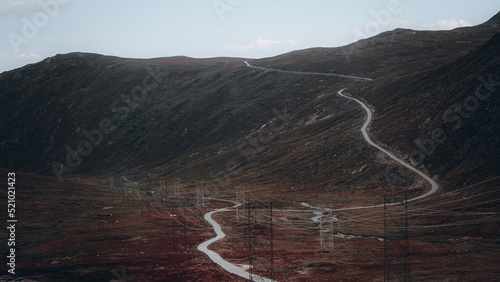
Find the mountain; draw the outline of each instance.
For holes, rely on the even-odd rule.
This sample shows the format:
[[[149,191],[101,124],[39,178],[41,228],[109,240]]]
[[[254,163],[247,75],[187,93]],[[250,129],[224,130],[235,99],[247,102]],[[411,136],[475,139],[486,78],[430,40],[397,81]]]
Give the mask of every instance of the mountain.
[[[21,69],[4,73],[0,77],[2,111],[2,166],[49,174],[53,172],[52,163],[68,164],[66,157],[72,154],[79,142],[91,139],[87,136],[99,128],[101,133],[96,133],[91,151],[82,161],[74,160],[75,173],[95,173],[133,170],[141,166],[149,168],[166,163],[181,165],[214,156],[242,140],[265,124],[277,118],[276,111],[285,116],[292,110],[308,104],[325,90],[317,81],[295,76],[283,78],[275,74],[261,74],[244,67],[241,59],[225,59],[195,60],[187,58],[173,58],[146,60],[133,60],[101,56],[94,54],[73,53],[65,55],[59,55]],[[103,121],[113,132],[105,133],[100,126]],[[255,81],[256,75],[259,79],[259,85]]]
[[[280,116],[288,116],[286,130],[270,133],[270,139],[279,139],[283,144],[274,149],[275,141],[258,147],[261,163],[252,167],[269,165],[269,160],[288,164],[263,170],[269,179],[306,178],[317,173],[312,168],[316,163],[331,162],[330,155],[342,155],[351,149],[340,150],[348,133],[344,132],[331,143],[320,141],[326,130],[348,122],[354,131],[353,115],[360,117],[354,106],[334,95],[343,86],[358,90],[357,95],[366,99],[383,117],[389,102],[393,108],[414,109],[413,103],[426,93],[412,94],[412,105],[399,103],[407,88],[401,86],[428,77],[417,89],[432,89],[431,85],[448,83],[447,68],[459,68],[474,58],[480,57],[468,68],[469,74],[457,73],[453,80],[463,82],[463,77],[480,71],[476,68],[495,63],[495,38],[487,43],[493,51],[479,49],[469,54],[490,38],[497,29],[498,14],[489,21],[478,26],[445,31],[416,31],[397,29],[344,47],[302,50],[267,59],[251,61],[254,65],[286,70],[324,72],[375,78],[364,87],[356,86],[357,82],[333,77],[305,77],[252,70],[246,67],[241,58],[219,58],[198,60],[185,57],[163,58],[146,60],[128,59],[81,53],[59,55],[0,75],[0,102],[2,106],[0,166],[63,177],[78,174],[96,175],[145,172],[156,167],[163,174],[185,171],[191,166],[204,167],[190,170],[200,178],[208,178],[228,163],[251,165],[242,151],[246,139],[267,124],[278,122]],[[424,132],[414,131],[415,123],[409,123],[395,111],[391,118],[403,127],[392,133],[379,130],[375,136],[391,146],[398,142],[398,150],[410,154],[402,149],[413,148],[416,136],[424,136]],[[299,146],[299,153],[290,156],[281,150],[307,137],[316,144],[317,149],[305,150]],[[411,115],[434,120],[441,119],[443,109],[428,109],[430,111]],[[338,166],[326,165],[319,185],[328,185],[327,176],[339,170]],[[314,156],[301,163],[291,163],[287,160],[301,154]],[[439,87],[435,87],[433,97],[451,102],[448,94],[440,97]],[[407,134],[405,138],[399,138],[398,131],[410,131],[418,134]],[[440,81],[432,80],[432,72],[441,74]],[[107,133],[100,127],[102,123],[114,130]],[[75,156],[78,144],[82,145],[82,154]],[[356,159],[365,159],[360,150]],[[395,96],[393,88],[402,89]],[[375,121],[373,129],[382,127]]]
[[[359,87],[355,92],[359,97],[371,102],[375,109],[380,109],[372,127],[372,132],[381,142],[412,159],[414,163],[422,165],[433,175],[437,175],[452,187],[472,183],[497,176],[500,165],[498,158],[500,152],[498,147],[499,139],[496,129],[500,123],[500,103],[497,93],[500,86],[500,33],[496,33],[489,41],[467,54],[454,60],[450,63],[425,73],[395,78],[387,81],[375,82],[368,86]]]
[[[452,61],[458,56],[464,55],[488,40],[497,32],[500,24],[499,14],[496,15],[483,24],[471,27],[465,27],[447,31],[422,31],[398,28],[339,48],[314,48],[292,52],[274,57],[259,60],[256,65],[285,70],[298,70],[320,72],[327,72],[373,78],[381,78],[385,76],[399,76],[420,71],[427,71],[431,68],[440,66]]]
[[[86,53],[60,54],[37,63],[0,74],[0,176],[6,184],[8,172],[15,171],[18,178],[19,217],[25,221],[17,229],[20,235],[18,255],[23,258],[25,277],[39,281],[109,281],[111,270],[128,265],[139,280],[190,281],[209,278],[215,281],[236,279],[196,249],[201,242],[213,237],[213,230],[205,221],[208,212],[230,207],[245,197],[250,201],[273,201],[275,209],[276,268],[290,280],[338,280],[365,281],[382,280],[385,247],[399,241],[381,239],[403,225],[387,227],[387,212],[397,214],[392,220],[409,219],[412,279],[421,281],[454,279],[487,281],[496,279],[498,243],[499,156],[500,20],[499,13],[481,25],[445,31],[418,31],[398,28],[339,48],[313,48],[262,59],[226,58],[196,59],[185,57],[130,59]],[[248,250],[243,249],[247,226],[231,207],[214,216],[228,236],[210,247],[239,264],[248,264]],[[437,194],[407,203],[408,213],[404,213],[395,198],[420,196],[429,190],[429,184],[366,142],[360,131],[367,113],[355,102],[337,94],[341,89],[349,96],[364,102],[374,113],[367,133],[377,144],[420,169],[440,184]],[[335,250],[323,250],[316,246],[323,232],[310,217],[331,214]],[[184,242],[184,252],[178,252],[175,243]],[[184,227],[184,241],[175,236]],[[391,200],[394,205],[380,207]]]

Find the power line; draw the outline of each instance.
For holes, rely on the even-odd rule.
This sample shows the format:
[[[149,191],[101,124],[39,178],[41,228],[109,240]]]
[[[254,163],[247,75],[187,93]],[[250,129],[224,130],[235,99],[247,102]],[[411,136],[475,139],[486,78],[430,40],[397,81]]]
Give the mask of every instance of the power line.
[[[409,257],[410,253],[409,246],[409,242],[407,209],[408,199],[406,196],[402,199],[394,198],[394,203],[384,194],[384,281],[390,281],[393,273],[399,281],[410,281],[410,264]],[[394,217],[392,215],[394,211],[391,211],[388,207],[394,208],[397,206],[393,204],[398,202],[400,202],[403,206],[402,216],[403,222],[399,221]]]
[[[270,279],[274,281],[275,275],[274,252],[274,238],[272,206],[272,201],[268,206],[264,203],[260,203],[247,201],[245,205],[247,216],[247,221],[244,240],[244,244],[248,249],[249,280],[253,282],[256,262],[260,263],[266,270],[269,274]],[[269,215],[271,219],[269,222],[269,226],[258,222],[258,217],[269,208]],[[261,251],[267,256],[264,258],[258,256],[258,252],[259,246]],[[255,275],[256,278],[261,276]]]

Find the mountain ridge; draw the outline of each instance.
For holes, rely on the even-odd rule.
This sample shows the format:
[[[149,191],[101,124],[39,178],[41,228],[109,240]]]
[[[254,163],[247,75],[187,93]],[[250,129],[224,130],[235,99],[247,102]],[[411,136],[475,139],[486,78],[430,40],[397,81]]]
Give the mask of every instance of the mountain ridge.
[[[361,281],[388,280],[387,262],[393,275],[411,270],[411,280],[489,281],[497,279],[499,237],[499,136],[500,38],[498,25],[490,24],[444,32],[395,30],[340,48],[307,50],[248,62],[261,68],[250,67],[240,58],[195,59],[182,56],[152,59],[129,59],[86,53],[63,54],[0,75],[0,178],[10,186],[2,194],[11,201],[14,189],[20,223],[16,227],[18,237],[16,254],[24,279],[40,281],[108,281],[118,268],[142,281],[232,281],[238,278],[216,265],[196,247],[212,238],[219,223],[226,237],[209,248],[233,265],[250,265],[248,233],[258,235],[259,244],[267,244],[267,231],[272,230],[275,274],[287,281]],[[393,160],[392,155],[412,164],[434,180],[425,180]],[[368,121],[363,102],[373,113],[366,140],[360,130]],[[435,180],[441,189],[424,199],[405,201],[428,193]],[[370,76],[372,81],[312,73]],[[271,277],[259,262],[252,266],[256,273]],[[368,138],[391,154],[385,154],[367,142]],[[405,244],[407,264],[396,261],[403,258],[401,246]],[[262,259],[267,251],[259,249],[254,258]],[[206,218],[219,211],[208,226]],[[360,104],[337,93],[358,99]],[[325,240],[332,244],[325,250]],[[13,279],[3,275],[0,280]]]
[[[241,58],[224,58],[196,59],[183,56],[151,59],[127,59],[96,54],[76,52],[52,57],[20,69],[0,74],[0,97],[5,115],[0,121],[3,126],[0,151],[3,157],[0,166],[51,174],[66,167],[66,172],[101,173],[132,172],[135,166],[144,171],[164,165],[171,174],[177,168],[219,155],[221,151],[237,152],[234,143],[242,142],[245,137],[276,118],[273,111],[293,116],[287,129],[291,131],[302,130],[312,115],[326,122],[330,105],[321,104],[318,99],[332,100],[328,96],[340,86],[371,92],[355,83],[335,78],[306,78],[247,69]],[[429,72],[464,56],[485,41],[485,36],[494,32],[499,13],[483,25],[451,31],[422,32],[418,34],[398,29],[341,48],[320,48],[301,50],[271,58],[249,60],[254,64],[286,70],[323,72],[327,68],[343,73],[337,65],[332,69],[323,57],[328,54],[341,65],[348,62],[352,69],[363,68],[376,70],[361,75],[374,75],[376,82],[367,84],[370,88],[393,83],[396,77],[418,77],[420,73]],[[74,155],[78,143],[87,140],[81,131],[89,132],[97,130],[103,121],[110,120],[119,130],[111,139],[107,136],[88,156],[74,161],[76,168],[69,167],[67,159]],[[134,89],[140,89],[146,80],[154,87],[146,92],[146,98],[140,101],[132,99]],[[386,63],[377,57],[395,48],[400,51],[391,53],[392,62]],[[449,46],[431,42],[437,37],[441,37],[440,42],[455,42]],[[252,88],[255,83],[254,74],[264,79],[262,84]],[[431,36],[413,47],[415,34],[420,38]],[[30,125],[23,121],[22,116],[30,116],[35,122]],[[355,62],[371,56],[371,60],[360,64]],[[471,44],[460,43],[463,37],[468,37]],[[410,46],[420,54],[402,50]],[[357,44],[353,53],[344,53]],[[369,95],[359,93],[358,96],[369,99]],[[411,69],[407,65],[412,66],[420,64],[419,68]],[[440,51],[426,52],[429,47]],[[277,132],[275,136],[282,136],[285,132]],[[155,84],[155,77],[163,82]],[[33,112],[30,105],[38,105]],[[48,109],[56,110],[57,114],[51,113]],[[355,70],[346,74],[358,74]],[[447,53],[446,57],[437,54]]]

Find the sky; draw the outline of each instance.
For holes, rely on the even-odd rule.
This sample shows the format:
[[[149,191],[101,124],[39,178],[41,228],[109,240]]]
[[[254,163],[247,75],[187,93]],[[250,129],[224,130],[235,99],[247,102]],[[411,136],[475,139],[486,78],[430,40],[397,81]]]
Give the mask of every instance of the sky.
[[[144,58],[167,57],[181,55],[198,58],[217,57],[222,56],[252,58],[270,57],[291,51],[313,47],[337,47],[399,27],[420,30],[444,30],[483,23],[500,11],[500,1],[496,0],[356,0],[346,1],[324,0],[148,0],[141,1],[121,0],[0,0],[0,72],[24,66],[58,54],[74,52],[86,52],[132,58]]]

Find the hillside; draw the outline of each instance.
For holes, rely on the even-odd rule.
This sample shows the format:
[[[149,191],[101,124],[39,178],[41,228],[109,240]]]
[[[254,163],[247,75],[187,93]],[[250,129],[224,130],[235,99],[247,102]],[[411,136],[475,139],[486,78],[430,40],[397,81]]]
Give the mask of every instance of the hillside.
[[[496,14],[488,21],[480,25],[455,29],[447,31],[420,31],[400,28],[373,36],[339,48],[314,48],[296,51],[274,57],[256,61],[254,65],[286,70],[296,70],[342,74],[372,78],[381,78],[387,76],[401,76],[431,69],[453,61],[457,56],[464,55],[481,45],[492,37],[500,29],[500,15]]]
[[[498,158],[500,152],[498,146],[499,136],[496,129],[500,123],[500,102],[497,94],[500,80],[500,34],[497,33],[493,38],[470,53],[432,71],[407,77],[389,79],[358,88],[353,92],[370,102],[378,110],[377,118],[372,127],[372,132],[381,142],[401,153],[414,162],[427,168],[432,175],[436,175],[450,187],[465,185],[498,176],[500,165]]]
[[[368,281],[383,280],[387,213],[380,205],[391,201],[396,220],[403,218],[403,210],[396,199],[418,197],[429,190],[429,184],[366,142],[360,131],[367,114],[359,104],[337,94],[339,90],[368,104],[374,116],[368,135],[379,145],[425,172],[439,183],[439,191],[428,198],[410,202],[404,217],[409,220],[412,278],[416,281],[475,280],[488,281],[497,278],[499,173],[500,13],[482,25],[446,31],[419,31],[396,29],[340,48],[314,48],[262,59],[226,58],[196,59],[184,57],[145,59],[128,59],[81,52],[57,55],[43,61],[0,74],[0,178],[7,184],[7,172],[15,171],[18,176],[18,217],[24,221],[18,228],[18,255],[23,258],[24,277],[38,281],[109,281],[111,270],[127,266],[140,281],[214,281],[237,280],[196,248],[215,233],[205,219],[209,212],[226,208],[214,217],[228,236],[209,247],[236,264],[248,265],[247,232],[250,227],[235,212],[237,203],[274,201],[275,219],[260,221],[275,223],[276,270],[289,281],[337,280]],[[331,216],[333,250],[318,247],[322,230],[312,216]],[[320,73],[365,77],[371,81]],[[263,268],[256,268],[264,276]]]

